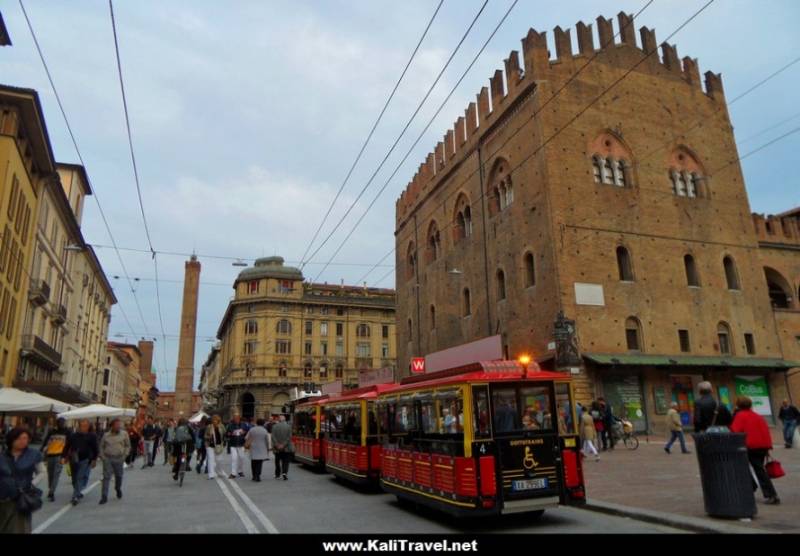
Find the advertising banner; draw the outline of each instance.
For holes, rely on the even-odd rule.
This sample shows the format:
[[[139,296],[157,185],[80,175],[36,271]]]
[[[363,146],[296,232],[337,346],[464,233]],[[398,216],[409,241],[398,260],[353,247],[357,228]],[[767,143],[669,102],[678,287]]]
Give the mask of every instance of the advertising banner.
[[[767,383],[765,377],[761,376],[735,376],[735,384],[736,396],[746,396],[752,399],[753,405],[753,411],[763,416],[771,417],[772,415]]]

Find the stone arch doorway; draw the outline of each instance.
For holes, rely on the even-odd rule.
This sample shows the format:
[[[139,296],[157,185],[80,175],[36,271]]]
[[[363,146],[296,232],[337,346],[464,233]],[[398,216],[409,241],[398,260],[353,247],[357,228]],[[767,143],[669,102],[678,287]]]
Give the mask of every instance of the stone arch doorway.
[[[285,392],[279,392],[273,395],[271,402],[270,407],[270,414],[279,414],[283,413],[283,409],[284,405],[288,405],[290,399],[288,394]]]
[[[247,392],[242,395],[241,402],[241,416],[243,420],[247,420],[255,417],[255,398],[251,393]]]

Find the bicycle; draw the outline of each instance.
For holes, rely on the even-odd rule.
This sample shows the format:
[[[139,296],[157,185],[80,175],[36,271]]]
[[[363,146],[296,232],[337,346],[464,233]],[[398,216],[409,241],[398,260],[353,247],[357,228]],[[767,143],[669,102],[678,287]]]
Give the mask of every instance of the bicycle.
[[[633,424],[629,421],[621,420],[614,424],[612,435],[613,434],[616,442],[622,442],[628,450],[637,450],[639,446],[639,441],[633,430]]]
[[[188,468],[188,461],[187,454],[188,444],[183,442],[180,446],[179,464],[178,481],[179,487],[182,487],[187,468]]]

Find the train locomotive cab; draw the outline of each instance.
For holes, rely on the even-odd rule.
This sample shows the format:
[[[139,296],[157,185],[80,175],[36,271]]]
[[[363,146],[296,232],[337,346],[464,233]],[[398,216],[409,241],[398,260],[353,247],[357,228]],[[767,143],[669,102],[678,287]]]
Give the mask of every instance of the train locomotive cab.
[[[381,487],[398,497],[434,507],[454,515],[488,515],[540,511],[562,504],[580,504],[586,501],[571,385],[568,375],[537,370],[528,371],[515,361],[492,361],[405,379],[396,389],[377,396],[378,429],[382,445]]]
[[[294,447],[294,460],[314,468],[320,469],[324,468],[325,440],[321,425],[323,399],[317,398],[310,401],[299,403],[295,406],[292,419],[292,443]]]

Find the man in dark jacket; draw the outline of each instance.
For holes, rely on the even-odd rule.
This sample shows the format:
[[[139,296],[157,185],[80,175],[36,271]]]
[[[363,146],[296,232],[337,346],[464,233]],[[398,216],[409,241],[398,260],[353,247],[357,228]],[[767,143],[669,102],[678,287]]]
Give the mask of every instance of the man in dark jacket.
[[[88,419],[82,419],[79,424],[79,430],[69,435],[63,453],[62,464],[69,462],[71,468],[73,488],[72,505],[76,505],[83,496],[82,492],[87,486],[91,469],[95,467],[99,452],[98,442],[95,433],[90,432],[90,423]]]
[[[613,450],[615,441],[613,434],[613,426],[617,419],[614,416],[610,405],[601,397],[598,401],[600,405],[601,417],[603,422],[602,441],[602,450],[604,451],[608,449]]]
[[[226,434],[227,443],[231,456],[231,470],[229,478],[234,479],[237,477],[244,477],[244,466],[245,452],[244,447],[245,441],[245,437],[249,429],[247,423],[241,421],[240,415],[234,415],[232,421],[227,425]]]
[[[723,404],[719,404],[712,396],[712,386],[710,382],[705,381],[698,384],[698,390],[700,397],[695,401],[694,408],[694,426],[695,432],[703,432],[711,426],[719,426],[730,427],[732,420],[732,416],[727,407]]]
[[[779,418],[783,424],[783,430],[785,445],[786,448],[792,448],[795,430],[800,419],[800,411],[795,406],[791,405],[788,399],[784,399],[779,414]]]
[[[141,469],[148,467],[153,467],[154,463],[154,448],[157,437],[157,428],[155,425],[151,416],[147,416],[145,425],[142,430],[142,436],[144,443],[144,451],[145,461]]]
[[[56,428],[50,430],[44,440],[42,446],[41,450],[45,458],[48,480],[48,500],[54,501],[54,493],[56,489],[62,469],[61,461],[68,437],[72,432],[66,425],[66,419],[58,418]]]

